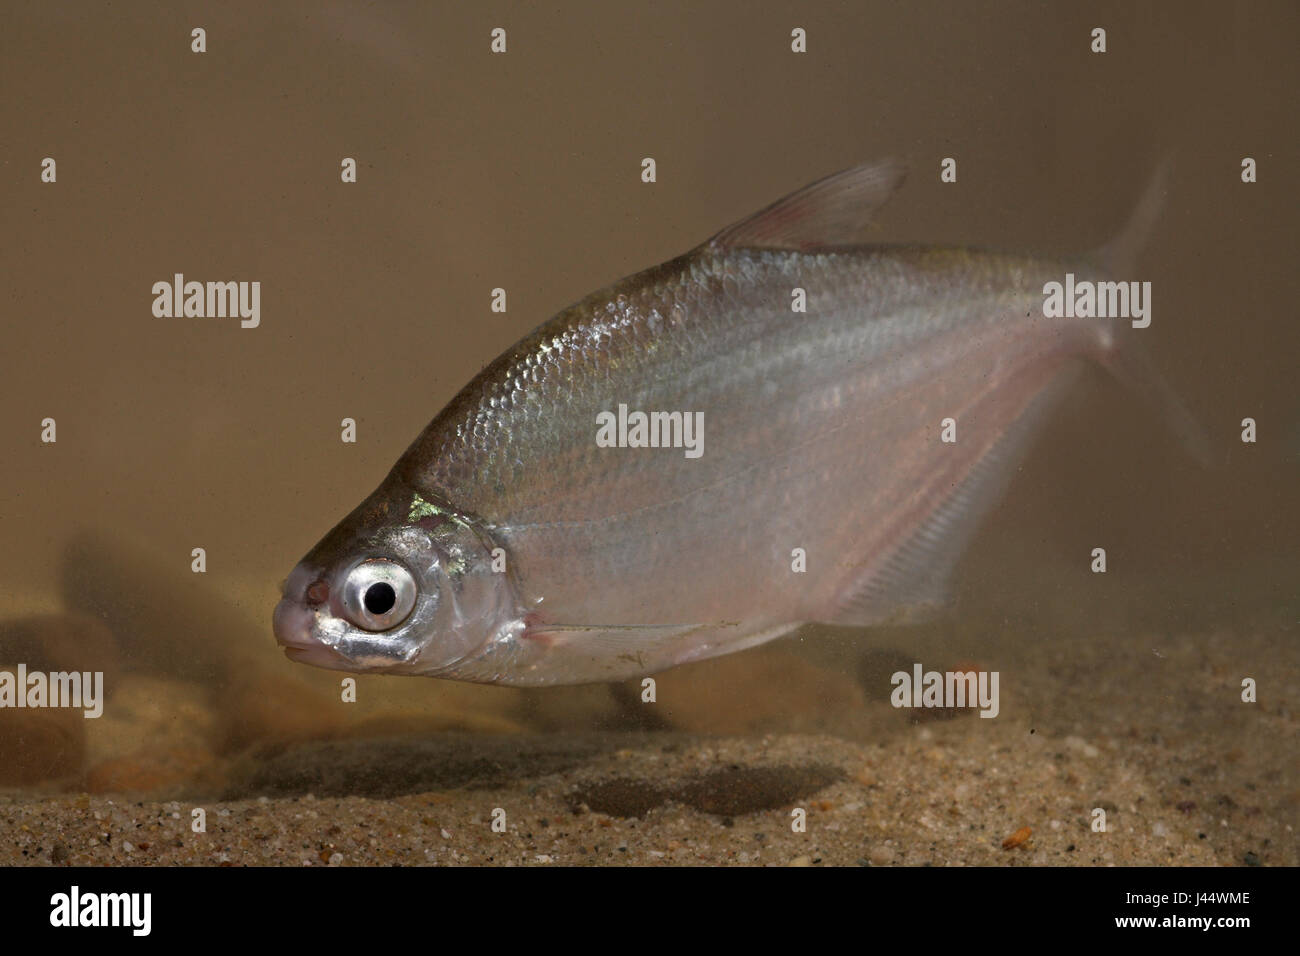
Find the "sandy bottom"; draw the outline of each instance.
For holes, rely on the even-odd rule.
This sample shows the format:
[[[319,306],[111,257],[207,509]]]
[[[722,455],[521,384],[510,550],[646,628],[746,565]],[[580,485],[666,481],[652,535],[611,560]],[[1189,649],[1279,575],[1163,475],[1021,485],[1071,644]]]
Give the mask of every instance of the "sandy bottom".
[[[46,796],[16,793],[0,801],[0,864],[401,865],[700,865],[1119,865],[1146,864],[1297,865],[1296,791],[1289,775],[1256,762],[1253,750],[1217,735],[1128,726],[1121,720],[1083,735],[1042,733],[1021,719],[984,720],[966,713],[913,724],[894,710],[868,704],[866,719],[894,725],[874,743],[820,733],[722,737],[670,732],[403,735],[257,747],[226,765],[221,792],[211,799],[157,800],[72,792]],[[195,808],[202,808],[207,832],[193,832]],[[1105,832],[1094,830],[1098,808],[1105,813]]]
[[[360,678],[354,703],[343,700],[339,675],[289,664],[277,654],[260,622],[192,593],[176,608],[132,598],[154,586],[162,573],[103,546],[79,559],[104,585],[94,605],[88,584],[70,590],[68,610],[0,627],[0,647],[31,666],[103,668],[109,693],[101,719],[53,710],[0,712],[0,865],[421,865],[1299,865],[1300,656],[1285,595],[1269,591],[1250,596],[1254,606],[1278,609],[1254,623],[1227,628],[1190,615],[1182,630],[1143,624],[1141,605],[1109,602],[1110,613],[1073,614],[1071,591],[1044,589],[1030,610],[1012,593],[1004,615],[986,598],[982,620],[959,612],[929,628],[812,634],[660,674],[650,703],[638,683],[523,691],[418,679]],[[892,674],[926,668],[1000,674],[1000,712],[991,720],[968,709],[898,709],[889,704]],[[175,641],[175,621],[187,614],[204,620],[203,640]],[[1243,681],[1255,687],[1255,701],[1243,700]]]
[[[886,744],[861,744],[823,736],[779,735],[742,739],[666,734],[488,738],[447,735],[428,740],[386,739],[307,745],[260,762],[220,800],[155,802],[76,794],[0,803],[0,863],[270,865],[588,865],[592,864],[925,865],[1296,864],[1296,835],[1258,784],[1232,783],[1206,766],[1181,766],[1156,742],[1131,739],[1090,744],[1080,738],[1050,739],[1013,727],[991,737],[968,717],[936,726],[914,726]],[[1093,806],[1105,809],[1107,832],[1092,831]],[[206,814],[206,833],[192,832],[194,808]],[[1004,849],[1005,842],[1024,827],[1033,830],[1019,845]]]

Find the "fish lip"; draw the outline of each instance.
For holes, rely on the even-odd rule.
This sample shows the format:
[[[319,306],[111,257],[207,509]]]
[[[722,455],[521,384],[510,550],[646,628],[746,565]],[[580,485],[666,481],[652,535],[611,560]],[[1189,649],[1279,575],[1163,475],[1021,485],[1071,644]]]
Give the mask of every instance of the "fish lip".
[[[272,616],[272,629],[278,643],[286,647],[306,649],[323,645],[322,641],[314,634],[317,623],[316,609],[307,597],[307,591],[323,581],[323,570],[313,562],[303,561],[298,564],[282,584],[281,597],[274,609]]]
[[[273,613],[273,629],[277,642],[283,649],[286,657],[291,661],[331,670],[357,671],[356,664],[337,650],[315,636],[313,630],[317,617],[314,610],[286,597],[278,603]]]
[[[299,596],[307,589],[307,583],[319,580],[312,568],[305,573],[296,570],[289,580],[285,595],[277,604],[272,615],[272,628],[277,642],[283,649],[286,657],[291,661],[331,670],[356,671],[356,664],[335,648],[317,636],[318,608],[310,603],[303,603]]]
[[[278,602],[272,616],[272,629],[278,643],[287,649],[307,651],[327,646],[312,634],[316,616],[312,611],[293,600],[286,597]]]
[[[291,661],[310,665],[325,669],[342,670],[353,670],[351,663],[339,653],[325,645],[318,643],[310,646],[285,644],[283,648],[286,657]]]

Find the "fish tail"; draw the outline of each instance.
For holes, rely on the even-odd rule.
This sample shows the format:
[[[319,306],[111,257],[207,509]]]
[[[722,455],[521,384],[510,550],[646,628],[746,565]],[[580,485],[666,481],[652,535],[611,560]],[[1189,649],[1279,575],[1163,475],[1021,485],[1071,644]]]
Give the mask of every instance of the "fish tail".
[[[1206,431],[1200,422],[1187,407],[1177,392],[1153,365],[1144,346],[1130,335],[1124,343],[1105,349],[1099,359],[1101,365],[1129,390],[1155,409],[1190,455],[1204,468],[1212,467],[1212,444]]]
[[[1090,259],[1110,274],[1117,275],[1132,268],[1141,252],[1147,244],[1163,209],[1173,160],[1173,154],[1167,154],[1157,166],[1142,195],[1126,223],[1112,239],[1094,252]]]
[[[1132,333],[1112,338],[1097,357],[1100,364],[1130,391],[1156,410],[1191,456],[1203,467],[1210,467],[1212,444],[1206,431],[1150,360],[1146,349]],[[1093,252],[1089,260],[1110,275],[1120,277],[1131,271],[1148,242],[1163,209],[1174,156],[1168,153],[1157,166],[1127,222],[1111,240]]]

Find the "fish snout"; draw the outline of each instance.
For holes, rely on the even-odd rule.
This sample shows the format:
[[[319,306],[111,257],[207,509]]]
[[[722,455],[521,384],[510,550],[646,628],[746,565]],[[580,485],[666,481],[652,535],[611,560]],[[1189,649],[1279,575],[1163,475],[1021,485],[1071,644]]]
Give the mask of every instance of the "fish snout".
[[[292,659],[325,666],[318,658],[339,656],[334,650],[323,643],[316,634],[319,607],[328,602],[330,590],[322,569],[300,563],[284,582],[281,600],[277,603],[272,616],[272,628],[278,643],[285,647],[287,653]]]
[[[315,613],[295,599],[285,597],[280,600],[274,610],[272,618],[273,631],[278,642],[285,647],[307,648],[318,645],[319,641],[312,634],[315,621]]]
[[[286,656],[292,661],[332,670],[354,670],[355,666],[334,648],[323,642],[315,633],[318,623],[317,610],[291,597],[285,597],[277,604],[272,617],[273,631],[278,642],[283,648]]]

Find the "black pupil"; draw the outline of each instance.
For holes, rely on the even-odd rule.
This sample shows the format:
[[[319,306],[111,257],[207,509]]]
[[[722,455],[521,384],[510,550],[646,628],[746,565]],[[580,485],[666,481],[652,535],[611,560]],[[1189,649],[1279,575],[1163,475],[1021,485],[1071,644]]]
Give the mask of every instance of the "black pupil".
[[[371,614],[382,615],[392,609],[396,602],[396,596],[393,587],[387,583],[379,582],[370,586],[365,593],[364,598],[365,607]]]

